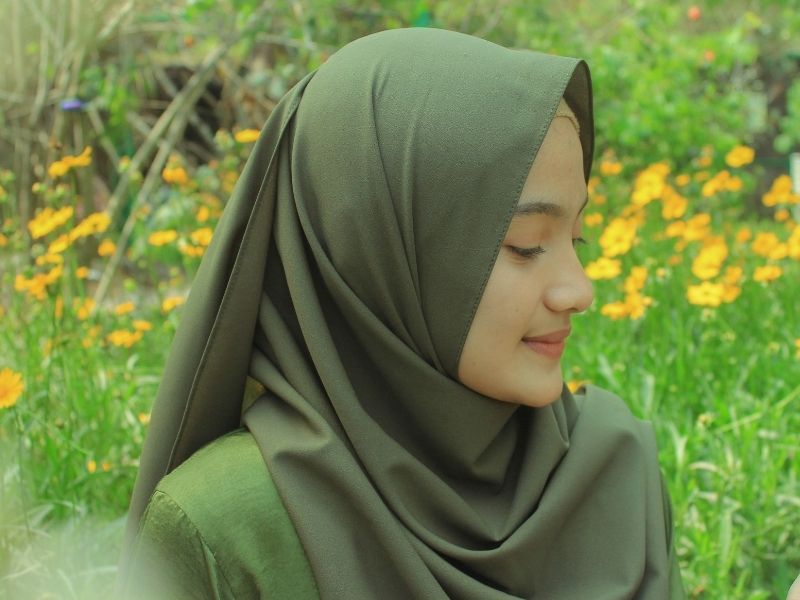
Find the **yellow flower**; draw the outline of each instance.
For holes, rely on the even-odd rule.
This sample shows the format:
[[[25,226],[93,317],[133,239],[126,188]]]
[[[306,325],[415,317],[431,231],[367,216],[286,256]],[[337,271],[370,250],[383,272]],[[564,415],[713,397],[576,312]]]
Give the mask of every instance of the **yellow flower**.
[[[114,242],[108,239],[104,239],[99,245],[97,251],[99,256],[103,257],[113,255],[116,250],[116,246]]]
[[[63,264],[64,260],[63,256],[59,254],[53,254],[47,253],[36,258],[35,263],[38,266],[42,266],[48,264]]]
[[[780,208],[782,209],[777,210],[774,215],[774,219],[779,222],[785,222],[790,218],[790,214],[788,210],[784,208]]]
[[[671,188],[668,188],[665,192],[662,199],[662,217],[666,220],[677,219],[683,216],[686,211],[688,204],[686,199]]]
[[[24,385],[21,374],[14,371],[8,368],[3,368],[0,372],[0,409],[10,408],[16,404],[24,389]]]
[[[749,228],[743,227],[737,231],[736,235],[736,239],[737,243],[745,243],[751,238],[752,234]]]
[[[209,219],[210,215],[210,209],[206,206],[200,206],[197,211],[196,216],[198,222],[205,222]]]
[[[260,133],[257,129],[245,129],[239,131],[234,134],[234,138],[236,142],[244,144],[245,143],[251,143],[257,141]]]
[[[48,174],[50,177],[55,179],[64,175],[69,171],[69,166],[67,163],[57,160],[49,165],[48,170]]]
[[[662,196],[667,188],[666,179],[670,169],[666,162],[660,162],[651,165],[638,174],[634,182],[634,190],[632,194],[633,205],[644,206],[653,200]]]
[[[754,281],[761,282],[768,282],[778,278],[782,275],[783,271],[778,265],[765,265],[756,268],[752,277]]]
[[[627,295],[637,294],[644,286],[647,276],[647,270],[645,267],[637,266],[632,267],[630,272],[624,283],[624,289]]]
[[[142,412],[137,415],[138,420],[141,424],[146,425],[150,422],[150,415],[147,413]]]
[[[135,307],[134,303],[131,301],[127,301],[116,306],[114,309],[115,314],[121,316],[129,313],[133,311]]]
[[[585,216],[584,221],[585,225],[589,227],[593,227],[602,224],[604,216],[600,213],[590,213]]]
[[[611,221],[600,236],[599,243],[603,251],[603,255],[607,257],[613,257],[627,253],[631,248],[635,240],[636,231],[636,227],[633,221],[617,217]]]
[[[197,245],[204,246],[208,246],[211,241],[213,233],[212,229],[209,227],[203,227],[192,232],[190,235],[191,240]]]
[[[622,170],[622,165],[620,162],[612,160],[602,160],[600,166],[600,171],[601,175],[606,176],[611,176],[619,174]]]
[[[628,315],[628,309],[626,303],[617,301],[619,302],[608,303],[601,308],[601,314],[615,320],[621,319]]]
[[[71,241],[97,233],[104,233],[110,224],[111,219],[108,213],[101,211],[89,215],[84,219],[70,231],[69,236]]]
[[[686,221],[686,228],[683,233],[683,239],[687,241],[701,240],[708,235],[710,231],[709,225],[711,219],[709,214],[705,213],[698,213]]]
[[[136,331],[132,332],[123,329],[121,330],[114,330],[105,337],[113,345],[129,348],[141,339],[143,335],[141,331]]]
[[[156,231],[151,233],[148,237],[148,243],[154,246],[161,246],[171,242],[178,238],[178,233],[174,230],[164,230],[162,231]]]
[[[164,299],[162,303],[162,311],[165,313],[169,312],[178,306],[185,302],[185,298],[181,296],[172,296]]]
[[[691,180],[691,177],[687,174],[679,174],[675,179],[676,184],[679,186],[683,187],[689,184]]]
[[[190,257],[201,257],[205,252],[205,246],[196,246],[180,241],[179,244],[179,251],[183,254]]]
[[[48,168],[48,175],[52,178],[57,178],[66,174],[71,168],[75,168],[89,166],[91,163],[92,148],[87,146],[79,155],[68,155],[53,163]]]
[[[770,232],[759,232],[754,239],[751,245],[752,251],[759,256],[766,257],[780,244],[780,241],[774,233]]]
[[[742,278],[743,274],[743,269],[738,266],[728,266],[723,276],[723,281],[725,284],[734,285],[740,282]]]
[[[697,285],[691,285],[687,287],[686,296],[689,302],[694,305],[703,306],[718,306],[722,303],[725,292],[725,288],[723,284],[705,281]]]
[[[72,206],[67,206],[55,211],[51,207],[47,207],[37,212],[34,218],[27,225],[33,239],[38,239],[48,234],[62,225],[72,217],[74,210]]]
[[[104,461],[101,463],[101,467],[104,472],[107,472],[111,469],[111,465],[109,461]]]
[[[713,236],[706,239],[701,250],[695,258],[692,265],[692,273],[700,279],[710,279],[718,274],[722,264],[728,255],[728,249],[724,239],[720,236]]]
[[[726,155],[725,160],[726,164],[731,167],[736,168],[749,164],[754,161],[754,150],[748,146],[740,145],[735,147]]]
[[[91,314],[95,307],[95,303],[93,299],[89,298],[84,299],[73,303],[76,310],[76,314],[79,320],[86,320]]]
[[[71,242],[69,238],[68,234],[62,234],[51,243],[48,248],[48,254],[59,254],[63,252],[70,246]]]
[[[88,472],[91,473],[95,473],[97,468],[97,466],[96,461],[95,461],[91,459],[87,461],[86,466]]]
[[[4,234],[0,233],[0,248],[7,246],[8,242],[8,238]]]
[[[143,320],[133,320],[133,327],[138,331],[146,331],[152,329],[152,325],[149,321]]]
[[[179,167],[165,167],[162,172],[163,179],[168,183],[174,183],[180,185],[186,185],[189,180],[188,175],[183,167],[177,166]]]
[[[89,271],[89,270],[86,266],[82,266],[77,268],[75,272],[76,276],[80,279],[84,279],[88,277]]]
[[[572,380],[566,383],[569,390],[573,393],[577,392],[581,387],[585,385],[589,381],[581,380]]]
[[[621,262],[617,259],[605,257],[601,257],[596,260],[588,264],[585,269],[586,274],[589,278],[594,280],[611,279],[619,275],[621,271]]]
[[[704,155],[706,156],[701,156],[695,159],[695,163],[697,167],[704,168],[710,166],[712,162],[712,157],[708,155]]]

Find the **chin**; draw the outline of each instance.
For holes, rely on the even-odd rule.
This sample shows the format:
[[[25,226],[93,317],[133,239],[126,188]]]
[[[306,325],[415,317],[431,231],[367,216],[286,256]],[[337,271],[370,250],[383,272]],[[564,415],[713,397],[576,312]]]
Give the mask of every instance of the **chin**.
[[[535,394],[531,394],[529,389],[526,394],[522,389],[518,403],[534,407],[543,407],[551,404],[557,400],[561,395],[563,388],[563,379],[559,376],[551,381],[549,376],[545,382],[540,381]]]

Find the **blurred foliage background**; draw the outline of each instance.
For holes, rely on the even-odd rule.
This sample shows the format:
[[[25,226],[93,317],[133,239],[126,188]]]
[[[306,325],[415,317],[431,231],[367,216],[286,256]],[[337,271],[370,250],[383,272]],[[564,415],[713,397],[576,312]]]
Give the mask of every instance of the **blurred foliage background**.
[[[775,228],[775,180],[789,173],[789,155],[800,150],[800,4],[794,0],[676,2],[636,1],[424,0],[177,0],[3,0],[0,6],[0,466],[0,593],[24,597],[103,597],[113,577],[120,530],[160,372],[178,317],[176,312],[255,136],[279,98],[298,80],[349,41],[380,30],[401,27],[435,27],[458,30],[504,45],[584,58],[592,72],[597,138],[595,173],[630,183],[657,163],[689,180],[689,172],[730,168],[731,148],[753,149],[747,169],[715,219],[719,224]],[[597,313],[597,348],[624,338],[648,345],[679,322],[690,353],[706,328],[730,342],[748,326],[746,318],[770,303],[775,330],[788,330],[780,341],[763,336],[756,347],[740,347],[722,367],[711,348],[696,362],[718,379],[698,384],[692,367],[681,364],[682,379],[672,380],[658,370],[670,347],[654,350],[651,362],[627,373],[590,346],[575,357],[598,366],[570,372],[575,379],[590,379],[630,395],[636,414],[656,420],[663,463],[675,503],[681,561],[690,598],[781,598],[800,566],[800,525],[792,516],[800,505],[796,451],[798,357],[784,345],[800,335],[796,311],[797,261],[775,287],[755,287],[717,323],[709,312],[656,312],[657,317],[620,324]],[[593,193],[596,223],[625,211],[631,185],[598,183]],[[664,257],[662,307],[685,305],[683,290],[667,286],[672,250],[641,243],[642,252]],[[763,405],[741,373],[757,363],[749,357],[767,348],[774,367],[765,371]],[[653,398],[675,396],[677,387],[688,392],[681,405],[660,408]],[[776,405],[774,429],[741,415],[765,415]],[[65,221],[78,226],[64,239],[46,237]],[[761,458],[736,453],[751,442]],[[783,503],[774,511],[764,502],[777,493]],[[723,406],[729,392],[737,398],[736,410]],[[20,382],[1,371],[5,366],[21,373]],[[59,293],[48,288],[63,277]],[[655,228],[639,234],[659,238]],[[150,335],[148,348],[135,349]]]

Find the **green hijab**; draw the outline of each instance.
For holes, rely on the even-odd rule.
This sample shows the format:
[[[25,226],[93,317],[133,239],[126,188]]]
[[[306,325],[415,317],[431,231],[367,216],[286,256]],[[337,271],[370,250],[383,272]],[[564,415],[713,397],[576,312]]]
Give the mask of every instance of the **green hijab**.
[[[133,495],[126,542],[129,547],[144,508],[158,480],[207,443],[242,424],[252,432],[301,541],[322,597],[367,599],[666,598],[669,590],[669,538],[654,439],[650,426],[633,418],[621,400],[596,388],[574,398],[566,388],[552,405],[536,409],[488,398],[458,382],[457,367],[464,342],[527,175],[562,96],[578,117],[587,182],[592,162],[594,135],[590,73],[583,60],[503,47],[466,34],[431,28],[385,30],[350,42],[295,85],[279,102],[266,124],[221,219],[188,298],[159,389]],[[243,401],[248,376],[266,388],[254,402]]]

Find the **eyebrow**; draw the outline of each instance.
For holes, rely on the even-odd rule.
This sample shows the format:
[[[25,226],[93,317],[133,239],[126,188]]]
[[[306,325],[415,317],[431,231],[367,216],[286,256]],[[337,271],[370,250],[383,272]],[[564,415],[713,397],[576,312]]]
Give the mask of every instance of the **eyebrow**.
[[[513,215],[513,218],[534,215],[547,215],[559,219],[563,219],[566,215],[564,210],[560,205],[544,200],[537,199],[520,203],[516,208]],[[584,209],[588,202],[588,192],[578,212],[578,215]]]

